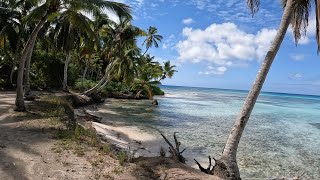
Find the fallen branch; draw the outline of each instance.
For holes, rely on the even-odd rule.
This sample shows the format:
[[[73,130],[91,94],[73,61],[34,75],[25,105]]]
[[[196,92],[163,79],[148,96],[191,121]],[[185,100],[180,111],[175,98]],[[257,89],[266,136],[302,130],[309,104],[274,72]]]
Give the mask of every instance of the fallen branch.
[[[212,159],[216,162],[216,159],[213,158],[211,159],[210,155],[208,158],[209,158],[209,164],[207,168],[206,169],[202,167],[202,166],[195,158],[194,160],[195,162],[198,166],[201,172],[203,172],[207,174],[213,175],[214,171],[214,165],[212,165]]]
[[[169,146],[169,152],[172,156],[173,159],[180,162],[185,163],[186,161],[186,160],[182,155],[182,154],[185,150],[186,148],[181,151],[179,150],[181,143],[177,140],[176,133],[176,131],[173,136],[174,137],[175,145],[177,147],[174,147],[172,143],[161,133],[161,135],[165,141],[166,141]]]

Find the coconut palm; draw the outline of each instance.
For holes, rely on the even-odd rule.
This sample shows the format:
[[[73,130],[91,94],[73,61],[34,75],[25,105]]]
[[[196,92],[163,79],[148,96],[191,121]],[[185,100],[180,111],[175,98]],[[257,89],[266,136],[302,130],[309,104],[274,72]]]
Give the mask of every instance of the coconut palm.
[[[23,22],[22,17],[28,13],[36,4],[36,2],[34,1],[23,0],[17,1],[3,0],[1,1],[0,16],[0,36],[3,38],[8,40],[11,53],[7,53],[7,55],[12,54],[10,58],[12,63],[12,66],[9,81],[12,86],[13,82],[13,75],[16,65],[17,60],[20,54],[22,41],[25,39],[26,32],[25,31],[25,22]],[[4,49],[8,50],[8,46]]]
[[[47,0],[44,2],[41,0],[32,0],[33,2],[37,2],[38,6],[31,11],[25,18],[26,20],[35,19],[39,20],[32,32],[21,54],[20,58],[18,74],[17,85],[16,110],[21,111],[25,111],[25,108],[23,96],[23,79],[25,63],[29,53],[32,53],[33,48],[39,32],[48,19],[51,20],[53,19],[65,11],[69,10],[87,12],[93,14],[93,15],[101,13],[103,9],[107,8],[119,14],[122,14],[131,18],[129,7],[121,3],[114,2],[101,0],[94,0],[90,1],[84,0]]]
[[[140,94],[144,91],[146,92],[149,99],[153,102],[154,102],[154,98],[153,91],[161,84],[159,80],[163,75],[163,68],[160,64],[159,62],[154,61],[154,57],[151,57],[150,54],[139,59],[137,67],[137,77],[134,82],[134,88],[138,91],[136,95],[136,98],[140,97]]]
[[[153,46],[157,48],[159,47],[159,43],[157,42],[162,42],[160,41],[164,38],[162,36],[157,34],[158,32],[157,28],[152,26],[151,25],[148,29],[147,37],[144,41],[142,45],[146,44],[146,50],[143,55],[145,55],[149,49],[150,48]]]
[[[57,43],[57,47],[61,47],[65,53],[66,57],[64,68],[63,89],[64,91],[68,91],[68,82],[67,84],[68,76],[68,68],[70,61],[72,57],[72,52],[75,48],[81,44],[80,41],[81,39],[94,40],[98,43],[98,39],[93,31],[92,26],[92,21],[87,17],[80,12],[75,11],[71,9],[60,14],[57,20],[55,31],[56,31],[55,42]]]
[[[172,78],[172,76],[173,76],[175,72],[177,72],[174,68],[177,66],[173,65],[171,67],[171,65],[170,61],[166,61],[165,63],[164,61],[164,65],[162,70],[163,72],[163,74],[160,80],[164,80],[166,78]]]
[[[105,70],[105,74],[97,84],[92,88],[88,90],[83,94],[89,96],[98,92],[107,84],[109,80],[113,78],[111,74],[117,70],[118,78],[120,73],[123,75],[127,73],[123,68],[130,67],[126,69],[131,71],[133,66],[131,66],[133,58],[131,55],[135,53],[137,49],[135,46],[138,37],[145,36],[145,32],[139,28],[131,24],[131,20],[123,16],[119,16],[119,23],[112,24],[111,26],[106,27],[102,30],[106,36],[107,42],[103,53],[107,58],[108,64]],[[118,68],[121,69],[114,70]]]
[[[250,116],[257,99],[264,83],[273,61],[279,49],[284,38],[288,28],[291,22],[293,30],[296,45],[301,37],[301,32],[305,35],[308,24],[308,20],[310,11],[311,3],[314,1],[308,0],[283,0],[283,6],[284,10],[283,14],[278,31],[264,60],[254,82],[252,87],[239,115],[236,120],[233,128],[230,133],[223,152],[221,159],[217,161],[216,166],[214,169],[214,174],[219,176],[224,179],[240,179],[240,175],[236,157],[238,147],[242,134]],[[316,27],[318,50],[319,52],[320,36],[319,26],[320,10],[320,1],[316,0],[314,6],[316,10],[316,16],[317,22]],[[248,5],[252,13],[256,13],[260,5],[259,0],[248,0]]]

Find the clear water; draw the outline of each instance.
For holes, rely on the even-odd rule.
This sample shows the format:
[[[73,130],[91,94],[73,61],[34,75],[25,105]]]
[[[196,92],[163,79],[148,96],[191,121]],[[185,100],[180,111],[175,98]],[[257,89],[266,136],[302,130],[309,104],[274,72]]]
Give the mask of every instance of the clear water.
[[[259,179],[277,177],[291,177],[303,174],[304,179],[320,179],[320,97],[316,96],[312,96],[270,93],[262,93],[259,98],[241,140],[238,152],[238,162],[243,179],[251,179],[255,178]],[[156,134],[160,131],[170,135],[174,132],[178,132],[178,136],[182,143],[182,146],[187,147],[186,153],[189,165],[194,165],[193,157],[206,164],[208,155],[218,158],[221,154],[230,130],[238,113],[247,95],[247,92],[242,91],[196,88],[163,86],[166,95],[162,97],[157,97],[160,106],[150,106],[150,101],[111,100],[107,101],[106,105],[101,107],[117,112],[117,116],[122,117],[113,119],[128,124],[138,126],[145,131]]]

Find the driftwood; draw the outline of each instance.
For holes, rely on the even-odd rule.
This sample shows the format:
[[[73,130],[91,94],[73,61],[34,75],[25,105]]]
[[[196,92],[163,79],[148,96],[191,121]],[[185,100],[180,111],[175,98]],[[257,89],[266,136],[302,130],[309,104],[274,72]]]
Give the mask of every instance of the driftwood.
[[[203,172],[207,174],[213,175],[214,169],[214,167],[216,166],[212,165],[212,159],[216,162],[216,159],[214,158],[211,158],[209,155],[208,159],[209,157],[209,164],[207,168],[206,169],[202,167],[200,163],[195,159],[194,160],[195,162],[198,166],[202,173]]]
[[[173,159],[180,162],[185,163],[186,161],[186,160],[182,155],[182,154],[186,149],[186,148],[181,151],[180,152],[180,147],[181,143],[177,140],[176,133],[176,131],[173,136],[174,138],[175,144],[175,148],[173,145],[161,132],[161,135],[166,142],[169,146],[169,152],[172,156]]]

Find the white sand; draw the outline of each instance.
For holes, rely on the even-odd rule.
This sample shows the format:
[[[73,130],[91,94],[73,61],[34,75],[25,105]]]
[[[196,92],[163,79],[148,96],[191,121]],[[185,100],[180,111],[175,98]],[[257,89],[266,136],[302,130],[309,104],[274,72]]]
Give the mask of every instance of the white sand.
[[[122,149],[128,150],[134,153],[135,157],[143,156],[144,157],[152,157],[159,156],[159,152],[161,147],[166,149],[168,145],[164,142],[159,133],[159,137],[154,135],[146,132],[135,126],[122,124],[123,123],[118,123],[118,124],[113,121],[111,124],[107,122],[103,123],[92,122],[92,126],[96,129],[97,133],[100,135],[110,143]],[[92,115],[99,116],[99,112],[98,114],[97,111],[89,110],[85,108],[87,113]],[[75,115],[82,115],[81,110],[75,110]],[[108,119],[108,117],[104,117],[104,121]]]

